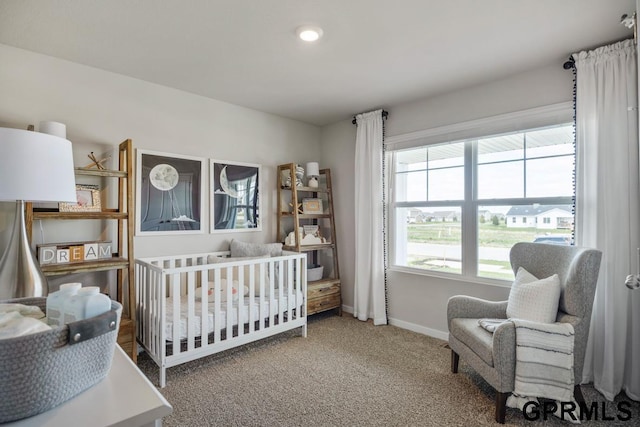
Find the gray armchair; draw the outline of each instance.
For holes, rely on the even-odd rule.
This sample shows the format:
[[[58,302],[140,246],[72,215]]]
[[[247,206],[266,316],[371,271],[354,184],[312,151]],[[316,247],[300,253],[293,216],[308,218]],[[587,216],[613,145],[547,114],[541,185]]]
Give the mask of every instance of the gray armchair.
[[[514,389],[515,375],[515,327],[510,321],[502,324],[491,334],[479,326],[477,321],[481,318],[506,318],[507,301],[499,302],[492,302],[465,296],[454,296],[449,299],[447,310],[449,334],[449,345],[452,351],[451,366],[452,373],[457,373],[460,356],[488,382],[497,392],[495,417],[497,422],[504,424],[507,398]],[[510,251],[510,261],[514,274],[521,266],[538,278],[545,278],[558,273],[562,289],[556,321],[571,323],[575,329],[574,344],[574,369],[575,379],[574,396],[579,403],[584,401],[579,385],[581,379],[593,303],[602,254],[599,250],[567,246],[524,242],[515,244]]]

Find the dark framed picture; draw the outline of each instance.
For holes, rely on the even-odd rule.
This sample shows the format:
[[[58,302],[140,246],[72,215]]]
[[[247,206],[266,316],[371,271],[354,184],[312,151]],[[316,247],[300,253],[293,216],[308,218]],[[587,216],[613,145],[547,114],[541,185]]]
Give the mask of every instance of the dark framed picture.
[[[204,204],[203,197],[205,159],[196,157],[174,154],[137,149],[136,198],[136,235],[185,234],[203,233],[202,221]]]
[[[59,203],[59,212],[101,212],[101,203],[99,186],[95,185],[90,185],[76,184],[76,193],[77,203],[69,203],[63,202]]]
[[[221,161],[210,159],[210,199],[211,203],[210,212],[210,232],[255,231],[261,231],[260,208],[260,176],[261,166],[256,164]]]

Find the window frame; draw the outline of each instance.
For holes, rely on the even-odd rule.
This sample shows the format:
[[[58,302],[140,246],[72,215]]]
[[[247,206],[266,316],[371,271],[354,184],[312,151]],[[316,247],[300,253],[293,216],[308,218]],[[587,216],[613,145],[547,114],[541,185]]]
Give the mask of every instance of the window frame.
[[[573,105],[570,101],[476,120],[389,137],[385,141],[388,165],[391,164],[391,173],[389,173],[389,198],[386,205],[389,228],[387,235],[389,253],[388,270],[449,279],[465,282],[482,283],[490,285],[510,286],[511,281],[478,276],[478,210],[480,206],[484,207],[509,205],[554,204],[573,204],[573,197],[534,197],[487,199],[478,199],[477,177],[478,169],[478,144],[470,141],[508,133],[519,132],[558,125],[573,123]],[[396,244],[397,231],[395,227],[398,208],[431,208],[439,206],[452,206],[459,207],[461,212],[461,248],[462,266],[460,274],[421,269],[395,263],[397,251]],[[394,152],[401,150],[454,142],[464,142],[464,200],[442,201],[396,202],[395,197],[395,177]],[[467,161],[471,161],[471,166],[467,166]]]

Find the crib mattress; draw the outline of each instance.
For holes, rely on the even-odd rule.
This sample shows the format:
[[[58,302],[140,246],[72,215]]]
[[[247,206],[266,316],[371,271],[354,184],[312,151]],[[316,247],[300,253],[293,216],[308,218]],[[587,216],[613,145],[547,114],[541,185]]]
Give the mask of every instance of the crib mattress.
[[[272,311],[274,315],[279,314],[279,307],[280,300],[276,298],[268,298],[264,297],[262,303],[262,311],[260,307],[261,302],[260,297],[256,297],[251,301],[249,297],[245,297],[242,304],[238,301],[232,304],[231,318],[232,326],[238,325],[239,313],[239,305],[243,323],[248,323],[249,319],[249,310],[252,311],[254,320],[259,320],[261,317],[265,319],[269,318]],[[195,315],[190,320],[188,314],[188,303],[186,298],[181,298],[180,305],[180,315],[179,340],[187,339],[190,321],[193,322],[193,326],[195,336],[202,336],[202,324],[200,315],[202,312],[202,305],[201,301],[195,301],[194,308]],[[166,300],[165,331],[165,339],[168,341],[174,341],[174,305],[173,298],[169,297]],[[295,308],[303,303],[302,292],[298,291],[290,303],[286,293],[281,300],[284,305],[284,312]],[[207,334],[214,332],[215,325],[214,306],[215,303],[209,302],[208,309]],[[227,328],[227,301],[220,303],[218,319],[220,322],[220,329]]]

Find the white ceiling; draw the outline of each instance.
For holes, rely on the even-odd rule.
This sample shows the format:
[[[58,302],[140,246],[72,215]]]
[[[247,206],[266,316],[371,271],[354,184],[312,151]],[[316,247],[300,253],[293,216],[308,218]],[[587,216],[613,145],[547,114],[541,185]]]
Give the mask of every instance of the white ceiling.
[[[323,125],[346,119],[356,113],[396,104],[494,80],[532,68],[553,64],[560,67],[571,53],[630,37],[633,32],[619,23],[621,15],[635,11],[635,0],[228,0],[1,0],[0,5],[0,43],[49,55],[232,103],[318,125]],[[316,24],[324,29],[324,37],[314,44],[306,44],[295,38],[295,28],[302,24]]]

